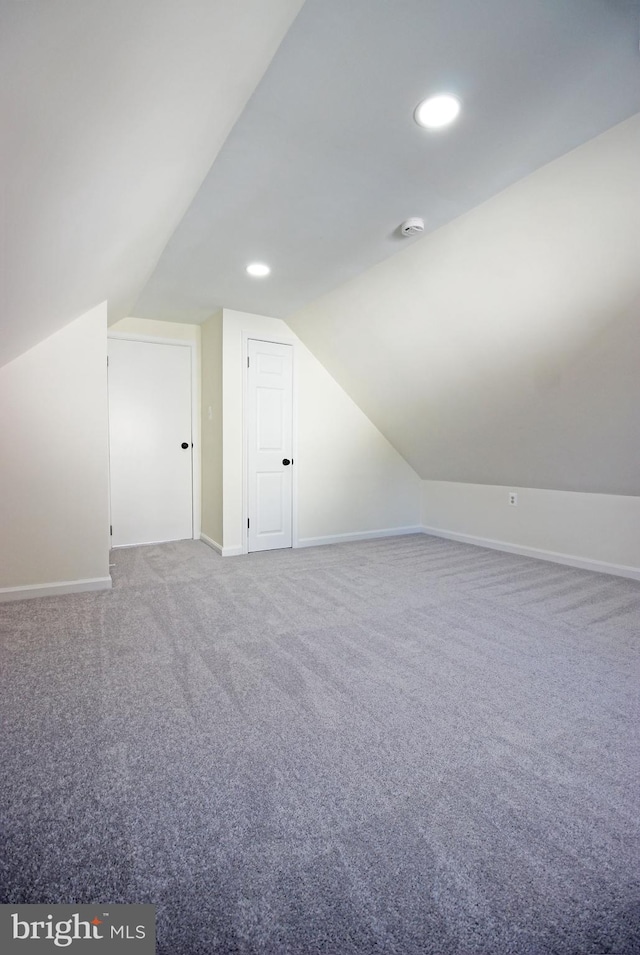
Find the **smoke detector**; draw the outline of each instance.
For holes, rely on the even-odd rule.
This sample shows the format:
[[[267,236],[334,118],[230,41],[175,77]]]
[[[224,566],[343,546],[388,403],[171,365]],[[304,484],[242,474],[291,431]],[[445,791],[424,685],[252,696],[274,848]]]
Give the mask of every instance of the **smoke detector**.
[[[424,230],[424,222],[422,218],[417,217],[413,217],[406,220],[401,224],[400,229],[402,236],[409,237],[414,235],[421,234]]]

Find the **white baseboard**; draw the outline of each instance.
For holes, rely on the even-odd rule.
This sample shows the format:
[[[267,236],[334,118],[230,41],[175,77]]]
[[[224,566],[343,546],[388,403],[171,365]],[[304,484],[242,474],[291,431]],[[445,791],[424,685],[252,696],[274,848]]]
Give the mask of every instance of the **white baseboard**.
[[[370,531],[354,532],[335,535],[299,539],[295,546],[300,548],[339,543],[360,541],[373,539],[418,534],[423,533],[423,528],[416,524],[416,526],[379,529]]]
[[[106,577],[82,579],[73,581],[66,581],[50,583],[28,585],[5,588],[0,588],[0,602],[77,593],[92,591],[100,591],[112,589],[112,581],[111,576]]]
[[[223,550],[222,545],[215,541],[211,538],[203,533],[200,533],[200,540],[208,546],[220,554],[222,554]]]
[[[184,541],[197,540],[201,538],[201,534],[194,534],[194,537],[165,540],[149,541],[127,544],[113,544],[110,546],[110,550],[116,550],[129,549],[143,547],[150,547],[168,543],[180,543]]]
[[[233,556],[241,556],[244,552],[242,547],[229,547],[225,548],[213,539],[202,533],[200,535],[201,541],[224,557]]]
[[[426,526],[422,526],[422,532],[429,535],[524,556],[558,563],[582,569],[640,580],[640,568],[609,563],[588,558],[584,558],[512,543],[469,535]]]

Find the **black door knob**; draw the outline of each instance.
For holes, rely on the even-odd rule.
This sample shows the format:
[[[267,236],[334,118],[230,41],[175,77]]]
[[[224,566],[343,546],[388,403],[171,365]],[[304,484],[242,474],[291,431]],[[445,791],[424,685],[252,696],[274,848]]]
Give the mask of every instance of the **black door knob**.
[[[286,466],[287,466],[291,463],[290,459],[286,458],[285,457],[282,461],[282,464]]]
[[[188,449],[189,446],[187,442],[182,442],[181,447],[183,449]]]

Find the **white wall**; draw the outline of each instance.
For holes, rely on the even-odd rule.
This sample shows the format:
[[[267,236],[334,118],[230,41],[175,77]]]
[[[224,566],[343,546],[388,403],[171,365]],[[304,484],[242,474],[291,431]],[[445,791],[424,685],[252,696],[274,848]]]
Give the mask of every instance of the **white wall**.
[[[109,588],[107,367],[106,362],[107,308],[104,302],[0,369],[0,599],[41,595],[50,591]]]
[[[223,501],[222,484],[223,480],[222,449],[222,310],[201,325],[201,370],[202,392],[201,418],[202,424],[202,536],[208,543],[222,551],[223,531]]]
[[[422,524],[427,532],[451,538],[545,558],[591,569],[640,578],[640,497],[436,481],[425,480],[422,487]],[[518,496],[518,506],[508,505],[508,493],[514,490]]]
[[[298,512],[297,537],[301,546],[337,539],[346,539],[415,528],[419,523],[420,482],[416,474],[283,321],[225,309],[223,315],[223,530],[224,553],[241,553],[244,539],[243,502],[243,335],[292,341],[295,345],[295,374],[298,403],[298,446],[296,462]]]

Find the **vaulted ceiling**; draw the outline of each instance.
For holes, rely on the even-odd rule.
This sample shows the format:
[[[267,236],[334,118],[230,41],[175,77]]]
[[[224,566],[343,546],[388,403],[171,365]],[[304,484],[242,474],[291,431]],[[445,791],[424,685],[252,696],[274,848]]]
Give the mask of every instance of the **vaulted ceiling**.
[[[639,248],[640,0],[305,0],[0,0],[0,173],[4,189],[0,332],[0,365],[106,298],[111,322],[127,314],[176,321],[202,321],[221,306],[285,318],[423,477],[639,493],[638,391],[634,361],[638,354]],[[458,95],[463,111],[454,126],[432,133],[415,125],[412,110],[424,96],[444,91]],[[426,236],[403,240],[397,226],[408,216],[424,217]],[[244,266],[257,258],[273,268],[267,280],[250,279]]]
[[[640,175],[640,115],[635,116],[522,180],[450,224],[321,297],[289,318],[288,323],[423,478],[475,483],[640,495]]]
[[[307,0],[226,141],[194,201],[169,242],[136,305],[136,316],[199,322],[219,306],[283,317],[404,247],[396,227],[409,216],[424,217],[427,232],[434,231],[544,165],[640,110],[640,58],[638,47],[640,5],[615,0],[359,0]],[[427,131],[413,121],[413,109],[425,96],[444,91],[458,95],[463,105],[461,118],[447,130]],[[258,258],[273,268],[268,280],[257,282],[246,277],[245,264]]]
[[[0,262],[0,366],[106,298],[113,321],[129,313],[175,228],[183,216],[301,6],[302,0],[9,0],[0,0],[0,181],[2,185],[2,254]]]

